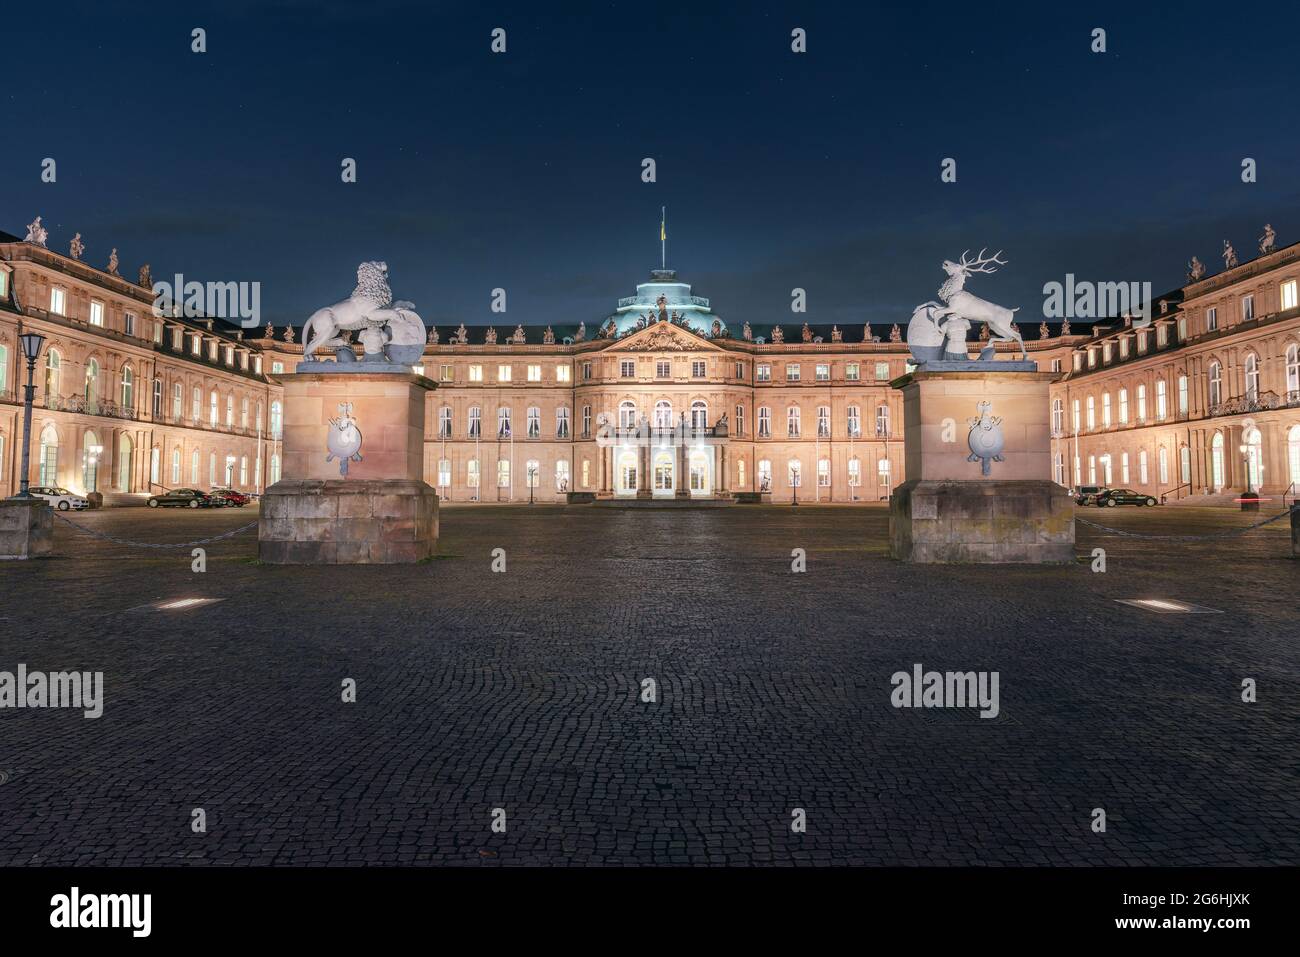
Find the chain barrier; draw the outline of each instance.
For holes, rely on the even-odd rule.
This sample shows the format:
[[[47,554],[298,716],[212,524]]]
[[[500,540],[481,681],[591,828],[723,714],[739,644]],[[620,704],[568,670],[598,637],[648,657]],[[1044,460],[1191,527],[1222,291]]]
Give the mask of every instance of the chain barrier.
[[[258,520],[219,535],[195,541],[182,543],[144,543],[116,537],[87,527],[75,522],[55,511],[54,516],[74,528],[93,537],[117,544],[133,547],[157,549],[184,548],[190,548],[226,539],[242,533],[257,526]]]
[[[1076,515],[1075,521],[1096,529],[1123,537],[1172,541],[1195,541],[1232,538],[1289,517],[1296,506],[1292,508],[1243,528],[1201,535],[1154,535],[1113,528],[1089,521]]]

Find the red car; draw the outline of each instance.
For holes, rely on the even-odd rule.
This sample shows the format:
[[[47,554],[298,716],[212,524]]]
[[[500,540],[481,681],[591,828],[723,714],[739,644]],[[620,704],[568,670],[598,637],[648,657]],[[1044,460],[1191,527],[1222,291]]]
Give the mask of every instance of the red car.
[[[227,488],[214,488],[209,493],[215,504],[227,507],[243,507],[248,504],[250,500],[249,496],[235,490]]]

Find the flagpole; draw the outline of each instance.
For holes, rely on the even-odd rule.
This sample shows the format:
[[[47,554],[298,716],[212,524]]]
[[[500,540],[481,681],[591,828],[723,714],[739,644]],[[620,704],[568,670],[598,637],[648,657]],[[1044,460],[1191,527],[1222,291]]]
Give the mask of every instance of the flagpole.
[[[666,207],[661,207],[661,269],[666,269]]]

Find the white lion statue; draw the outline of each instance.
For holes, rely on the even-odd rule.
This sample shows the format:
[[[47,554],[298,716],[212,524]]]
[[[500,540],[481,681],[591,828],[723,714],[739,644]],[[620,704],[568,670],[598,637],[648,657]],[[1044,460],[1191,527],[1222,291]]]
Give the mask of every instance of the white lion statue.
[[[401,364],[418,362],[425,344],[425,330],[421,319],[413,310],[413,303],[406,301],[393,302],[387,277],[388,267],[385,262],[365,262],[358,266],[356,288],[347,300],[319,309],[309,317],[303,327],[303,360],[307,361],[319,350],[328,348],[347,350],[350,355],[351,332],[362,330],[383,331],[381,336],[362,336],[368,358],[382,355],[389,361]]]

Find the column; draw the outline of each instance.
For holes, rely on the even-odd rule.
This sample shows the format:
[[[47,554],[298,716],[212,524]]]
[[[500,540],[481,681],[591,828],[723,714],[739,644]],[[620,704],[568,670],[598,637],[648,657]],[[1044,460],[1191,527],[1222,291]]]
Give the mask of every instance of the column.
[[[728,496],[729,482],[728,478],[727,443],[721,442],[715,446],[717,469],[715,494],[722,498]]]

